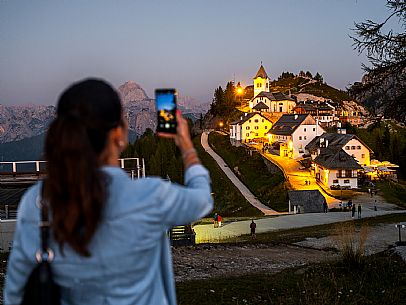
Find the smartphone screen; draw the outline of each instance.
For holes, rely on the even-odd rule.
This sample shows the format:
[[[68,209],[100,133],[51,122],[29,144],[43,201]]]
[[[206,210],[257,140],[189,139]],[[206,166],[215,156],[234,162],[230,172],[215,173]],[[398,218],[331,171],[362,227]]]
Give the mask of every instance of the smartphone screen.
[[[157,123],[158,123],[157,128],[157,132],[170,133],[175,134],[177,125],[176,118],[176,98],[177,94],[175,89],[156,89],[155,94],[156,106],[158,118]]]

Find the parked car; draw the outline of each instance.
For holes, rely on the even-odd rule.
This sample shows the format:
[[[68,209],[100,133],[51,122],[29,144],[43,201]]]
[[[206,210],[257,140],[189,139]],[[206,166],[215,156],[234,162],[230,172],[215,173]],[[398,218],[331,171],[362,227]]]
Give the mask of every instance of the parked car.
[[[332,190],[340,190],[341,188],[341,186],[339,185],[331,185],[330,188]]]

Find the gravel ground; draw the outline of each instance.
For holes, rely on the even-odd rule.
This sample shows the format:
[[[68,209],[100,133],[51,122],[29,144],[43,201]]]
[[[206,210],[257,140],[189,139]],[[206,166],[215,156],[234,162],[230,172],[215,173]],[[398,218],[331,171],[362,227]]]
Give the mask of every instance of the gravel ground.
[[[301,266],[316,262],[333,260],[338,257],[337,253],[330,251],[324,251],[316,249],[309,249],[304,247],[284,245],[273,246],[268,244],[250,245],[226,245],[198,245],[194,246],[173,248],[173,260],[175,276],[175,280],[178,282],[216,277],[236,275],[235,276],[266,271],[267,272],[278,272],[284,269],[294,267]]]

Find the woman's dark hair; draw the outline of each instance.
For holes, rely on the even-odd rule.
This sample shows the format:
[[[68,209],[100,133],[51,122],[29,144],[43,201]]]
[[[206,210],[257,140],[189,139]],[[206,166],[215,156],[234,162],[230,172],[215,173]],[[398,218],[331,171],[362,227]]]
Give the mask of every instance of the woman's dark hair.
[[[107,193],[106,189],[107,179],[101,170],[100,156],[106,147],[108,132],[122,123],[122,109],[119,96],[113,88],[102,80],[88,79],[71,85],[60,97],[57,107],[57,118],[50,124],[45,141],[45,155],[47,162],[47,177],[45,181],[44,196],[50,206],[52,215],[52,227],[55,238],[59,245],[62,252],[65,242],[82,256],[90,256],[88,246],[96,230],[101,218]]]

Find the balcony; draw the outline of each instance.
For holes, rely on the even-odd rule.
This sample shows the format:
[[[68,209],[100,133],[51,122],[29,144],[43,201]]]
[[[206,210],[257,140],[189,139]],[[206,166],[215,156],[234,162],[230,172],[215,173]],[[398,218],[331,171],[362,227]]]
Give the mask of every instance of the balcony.
[[[358,175],[356,174],[344,174],[346,173],[342,174],[338,173],[336,174],[336,178],[358,178]]]

